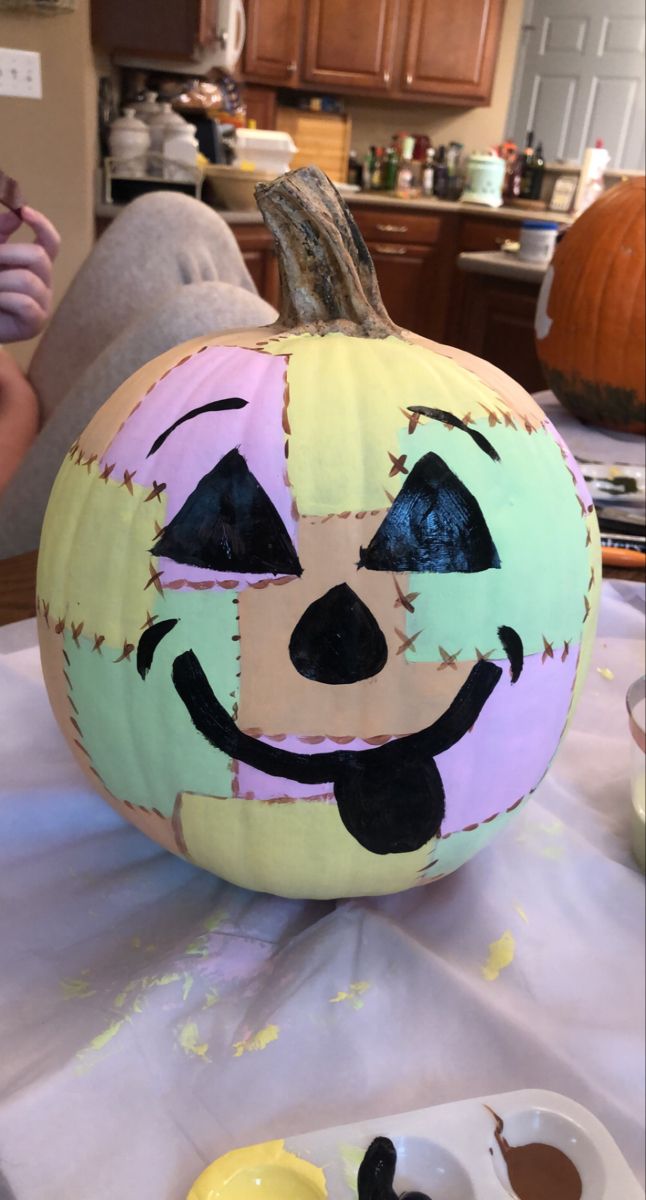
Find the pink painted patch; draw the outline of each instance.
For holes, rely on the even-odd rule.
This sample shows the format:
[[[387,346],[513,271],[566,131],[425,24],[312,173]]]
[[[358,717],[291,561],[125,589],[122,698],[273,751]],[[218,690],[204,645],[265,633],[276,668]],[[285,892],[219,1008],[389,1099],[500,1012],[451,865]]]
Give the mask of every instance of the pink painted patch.
[[[282,356],[264,355],[256,351],[233,347],[210,347],[179,364],[155,384],[125,422],[102,457],[100,465],[115,464],[110,478],[119,481],[127,470],[134,483],[154,490],[155,485],[165,485],[161,493],[166,506],[159,508],[166,525],[174,517],[199,482],[231,449],[238,449],[277,510],[296,546],[296,523],[293,513],[293,497],[286,481],[284,445],[285,437],[282,425],[287,359]],[[211,586],[220,583],[243,587],[266,577],[248,574],[238,581],[230,573],[216,572],[159,558],[164,586]],[[245,408],[205,413],[190,419],[175,429],[155,452],[148,456],[155,439],[185,414],[210,402],[237,396],[247,401]]]

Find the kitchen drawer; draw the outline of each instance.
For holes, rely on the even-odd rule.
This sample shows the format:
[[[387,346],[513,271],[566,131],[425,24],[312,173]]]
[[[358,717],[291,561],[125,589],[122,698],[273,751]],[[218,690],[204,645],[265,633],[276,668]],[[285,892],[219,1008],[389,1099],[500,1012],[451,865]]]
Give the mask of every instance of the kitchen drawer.
[[[481,218],[462,218],[460,226],[459,239],[459,251],[484,251],[497,250],[506,239],[518,240],[520,232],[520,222],[513,219],[507,220],[485,217]]]
[[[442,217],[418,212],[411,213],[401,209],[377,208],[370,209],[357,206],[352,208],[353,215],[366,241],[385,243],[391,242],[410,243],[427,246],[435,244],[439,239]]]

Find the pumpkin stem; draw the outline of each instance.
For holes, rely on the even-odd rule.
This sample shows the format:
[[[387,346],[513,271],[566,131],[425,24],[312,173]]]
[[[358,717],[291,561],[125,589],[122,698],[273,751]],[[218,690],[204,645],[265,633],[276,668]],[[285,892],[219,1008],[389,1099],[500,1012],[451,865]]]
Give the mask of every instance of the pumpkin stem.
[[[400,334],[399,327],[392,322],[382,302],[373,263],[361,234],[347,205],[325,174],[317,167],[309,166],[283,175],[268,184],[258,184],[255,193],[259,209],[276,242],[281,285],[281,309],[278,324],[281,328],[304,327],[315,333],[342,332],[351,336],[381,338]]]

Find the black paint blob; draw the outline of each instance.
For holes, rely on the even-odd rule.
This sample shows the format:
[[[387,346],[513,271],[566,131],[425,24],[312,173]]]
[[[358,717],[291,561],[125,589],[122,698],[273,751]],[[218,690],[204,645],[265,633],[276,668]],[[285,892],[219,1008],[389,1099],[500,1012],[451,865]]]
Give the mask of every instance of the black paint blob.
[[[252,574],[301,575],[302,569],[288,533],[272,501],[250,471],[244,458],[235,448],[224,456],[213,470],[203,477],[151,549],[154,555],[167,557],[179,563],[210,569]]]
[[[182,424],[196,417],[206,413],[240,409],[246,406],[248,402],[239,397],[230,397],[230,398],[213,401],[191,410],[183,415],[157,437],[148,453],[147,458],[157,451],[169,436]]]
[[[216,750],[269,774],[307,784],[333,784],[341,819],[356,840],[374,853],[398,853],[421,847],[432,835],[443,816],[443,788],[432,759],[458,742],[474,724],[501,677],[501,668],[485,659],[477,662],[447,710],[431,725],[419,731],[368,750],[319,752],[308,755],[287,751],[241,732],[215,695],[195,653],[190,649],[173,660],[172,681],[196,728]],[[392,806],[398,811],[396,821],[385,810]]]
[[[455,415],[446,411],[419,405],[408,406],[408,411],[437,420],[441,423],[461,430],[467,433],[478,447],[482,450],[494,461],[499,462],[500,456],[487,438],[476,430],[472,429]]]
[[[152,625],[144,631],[139,641],[136,660],[137,670],[143,680],[146,676],[152,664],[154,653],[164,636],[171,631],[178,622],[178,619],[167,619]]]
[[[414,465],[389,511],[367,548],[361,547],[359,565],[368,569],[396,572],[477,572],[500,567],[500,560],[478,502],[472,494],[437,454],[429,452]]]
[[[355,683],[380,673],[387,660],[388,652],[385,638],[376,620],[368,608],[345,582],[332,588],[307,608],[293,630],[289,645],[290,658],[297,671],[306,678],[321,683],[338,685]]]
[[[524,649],[522,640],[519,634],[511,627],[503,625],[498,628],[498,633],[501,643],[510,663],[511,671],[511,680],[512,684],[517,681],[522,671],[524,663]]]
[[[360,1165],[357,1180],[358,1200],[397,1200],[397,1195],[394,1189],[394,1180],[397,1158],[396,1148],[390,1139],[385,1137],[376,1137],[370,1145]],[[432,1200],[425,1194],[416,1191],[404,1193],[400,1200]]]

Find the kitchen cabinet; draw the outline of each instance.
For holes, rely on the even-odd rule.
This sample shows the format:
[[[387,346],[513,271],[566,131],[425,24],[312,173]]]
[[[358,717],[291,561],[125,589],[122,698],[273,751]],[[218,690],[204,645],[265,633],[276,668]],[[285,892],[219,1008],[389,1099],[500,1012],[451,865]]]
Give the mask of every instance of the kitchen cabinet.
[[[501,27],[503,0],[411,0],[403,58],[403,68],[399,86],[406,93],[433,98],[469,100],[474,104],[486,104],[490,97]]]
[[[215,36],[217,0],[143,0],[91,0],[91,28],[93,44],[108,52],[180,60],[189,59],[202,48],[212,44]]]
[[[302,83],[316,85],[321,88],[362,88],[373,94],[389,93],[393,79],[393,61],[399,0],[362,0],[360,21],[356,6],[345,0],[309,0],[307,7],[307,29],[301,73]]]
[[[455,219],[433,214],[407,211],[405,206],[390,208],[355,206],[353,213],[373,259],[383,302],[392,319],[401,326],[419,334],[437,340],[443,340],[445,326],[448,289],[453,263],[450,231]]]
[[[539,284],[524,282],[482,274],[470,274],[465,278],[456,345],[491,362],[511,376],[529,392],[540,391],[547,386],[535,349],[534,320],[539,288]]]
[[[487,104],[490,99],[499,41],[504,0],[362,0],[359,6],[355,0],[246,0],[248,34],[243,63],[243,76],[253,82],[291,88],[362,95],[396,100],[409,99],[468,105]]]
[[[298,83],[304,18],[303,0],[251,0],[246,4],[247,30],[243,59],[243,71],[246,79],[283,86],[293,86]]]

